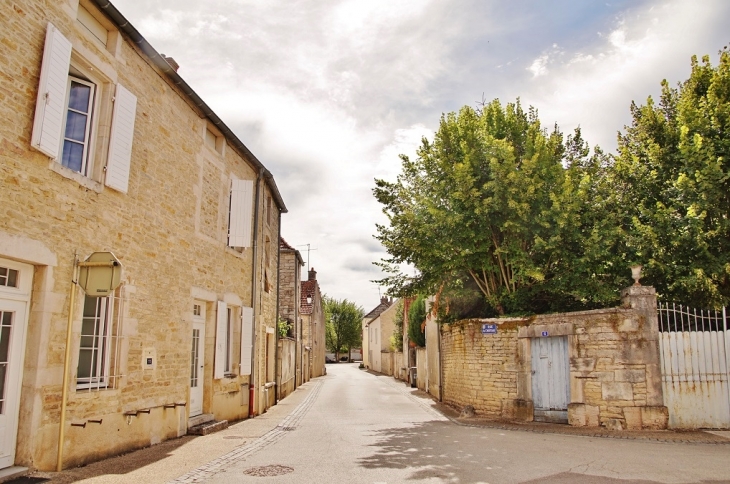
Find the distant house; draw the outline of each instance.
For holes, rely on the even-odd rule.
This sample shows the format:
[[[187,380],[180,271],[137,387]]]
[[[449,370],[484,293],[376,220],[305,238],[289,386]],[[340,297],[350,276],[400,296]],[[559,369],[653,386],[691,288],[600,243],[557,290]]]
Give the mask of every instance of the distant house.
[[[394,327],[394,312],[395,306],[392,298],[385,297],[381,297],[380,304],[364,316],[362,323],[363,335],[362,339],[363,343],[362,353],[364,366],[379,372],[382,370],[381,351],[390,347],[390,337],[393,333]],[[389,314],[385,321],[380,318],[381,314],[392,308],[393,314]]]
[[[262,413],[273,401],[276,312],[278,251],[271,241],[277,241],[284,204],[271,173],[177,73],[175,61],[158,53],[110,2],[99,0],[51,1],[18,0],[4,6],[0,21],[3,43],[0,59],[0,165],[2,169],[0,240],[0,469],[16,466],[55,470],[60,443],[62,467],[71,467],[183,435],[204,415],[219,420],[237,420]],[[79,264],[95,253],[94,262],[109,270],[109,292],[84,290],[89,279],[79,275]]]
[[[326,351],[324,310],[322,302],[322,294],[316,277],[317,273],[313,268],[308,271],[308,280],[301,283],[301,302],[302,330],[304,345],[305,362],[304,373],[304,381],[321,376],[325,374],[325,355]]]
[[[302,318],[300,314],[301,290],[301,269],[304,264],[300,252],[287,243],[284,239],[280,237],[279,300],[279,318],[287,323],[289,327],[288,334],[279,340],[278,355],[279,398],[285,397],[302,384],[302,369],[304,365],[304,348],[302,328]]]

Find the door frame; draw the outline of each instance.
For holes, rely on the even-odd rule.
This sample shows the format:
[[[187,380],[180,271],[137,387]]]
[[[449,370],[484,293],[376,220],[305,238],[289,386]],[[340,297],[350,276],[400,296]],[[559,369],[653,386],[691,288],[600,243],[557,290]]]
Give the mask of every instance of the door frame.
[[[18,271],[18,287],[0,286],[0,306],[11,308],[17,315],[12,324],[10,334],[8,369],[5,383],[6,399],[4,403],[4,412],[0,424],[11,430],[0,433],[0,469],[14,465],[18,431],[20,403],[28,327],[30,298],[32,289],[33,269],[32,265],[0,258],[0,266]]]
[[[189,393],[190,405],[189,418],[203,413],[204,386],[205,382],[204,378],[205,362],[205,337],[206,315],[206,302],[195,300],[193,306],[193,310],[191,340],[191,377]],[[195,363],[192,360],[192,351],[193,335],[195,331],[199,331],[197,353],[198,362],[197,387],[192,387],[192,370]],[[195,404],[195,396],[193,392],[197,393],[199,404]],[[200,309],[199,314],[196,314],[198,306]]]

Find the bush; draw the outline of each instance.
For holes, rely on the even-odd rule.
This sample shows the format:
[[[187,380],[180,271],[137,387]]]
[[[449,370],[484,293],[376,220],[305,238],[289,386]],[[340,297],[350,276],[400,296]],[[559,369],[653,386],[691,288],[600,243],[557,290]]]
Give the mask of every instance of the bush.
[[[426,300],[424,296],[419,295],[412,303],[408,311],[408,334],[410,341],[413,341],[418,347],[425,347],[425,334],[421,328],[426,318]]]

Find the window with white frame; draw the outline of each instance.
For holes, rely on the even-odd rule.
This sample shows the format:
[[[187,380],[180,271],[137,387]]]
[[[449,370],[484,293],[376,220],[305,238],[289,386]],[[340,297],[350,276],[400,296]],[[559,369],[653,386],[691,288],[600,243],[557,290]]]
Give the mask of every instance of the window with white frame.
[[[97,297],[85,296],[82,317],[77,374],[77,389],[83,389],[96,390],[114,387],[118,372],[121,326],[121,305],[122,300],[120,287],[113,296],[103,297]]]
[[[31,145],[74,173],[105,184],[113,189],[127,193],[137,99],[130,91],[120,84],[113,85],[108,79],[96,79],[88,73],[93,72],[99,75],[99,71],[73,51],[72,45],[53,24],[49,23],[44,48],[31,141]],[[105,153],[95,153],[96,146],[95,139],[105,140],[108,135],[108,148]],[[111,129],[102,133],[97,127],[110,123]],[[103,124],[98,121],[100,117],[105,117]]]
[[[66,116],[64,124],[60,163],[64,166],[83,175],[87,175],[91,132],[92,113],[95,100],[96,84],[77,77],[69,76],[66,106]]]
[[[216,338],[214,361],[214,378],[218,379],[233,375],[234,362],[233,359],[233,351],[234,331],[236,327],[236,317],[237,313],[236,308],[227,306],[227,303],[220,301],[217,304]]]

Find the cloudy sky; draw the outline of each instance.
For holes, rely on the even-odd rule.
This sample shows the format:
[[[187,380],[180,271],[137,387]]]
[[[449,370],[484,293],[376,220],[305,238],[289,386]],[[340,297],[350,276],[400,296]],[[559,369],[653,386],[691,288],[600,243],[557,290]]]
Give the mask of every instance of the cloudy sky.
[[[580,125],[588,142],[614,152],[616,133],[630,122],[629,107],[632,100],[643,103],[649,95],[657,96],[662,78],[674,84],[689,77],[691,55],[709,55],[716,65],[719,50],[730,41],[730,3],[726,0],[609,0],[502,1],[490,0],[302,0],[282,1],[244,0],[111,0],[157,51],[175,58],[181,66],[179,73],[273,174],[289,211],[283,218],[282,236],[308,259],[306,244],[310,244],[309,264],[317,270],[321,290],[335,298],[346,298],[369,310],[379,303],[378,268],[371,263],[387,255],[373,237],[376,223],[387,222],[371,193],[375,178],[394,179],[400,169],[398,153],[413,154],[422,136],[432,137],[441,114],[497,97],[504,103],[521,98],[523,105],[535,105],[544,125],[558,124],[564,133]]]

